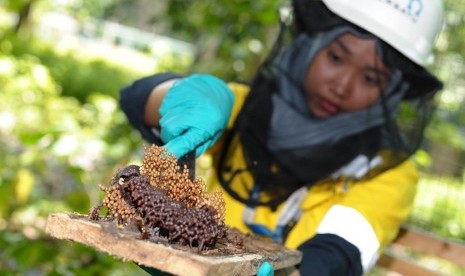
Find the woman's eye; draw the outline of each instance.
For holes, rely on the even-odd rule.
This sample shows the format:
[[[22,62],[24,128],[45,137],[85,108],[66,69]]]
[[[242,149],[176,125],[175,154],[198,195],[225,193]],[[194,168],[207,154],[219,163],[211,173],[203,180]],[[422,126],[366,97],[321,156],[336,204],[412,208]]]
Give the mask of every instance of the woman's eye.
[[[328,51],[328,59],[333,62],[340,62],[342,58],[338,54],[333,51]]]
[[[371,85],[380,85],[380,80],[376,77],[374,77],[370,75],[364,75],[363,78],[363,80],[366,84]]]

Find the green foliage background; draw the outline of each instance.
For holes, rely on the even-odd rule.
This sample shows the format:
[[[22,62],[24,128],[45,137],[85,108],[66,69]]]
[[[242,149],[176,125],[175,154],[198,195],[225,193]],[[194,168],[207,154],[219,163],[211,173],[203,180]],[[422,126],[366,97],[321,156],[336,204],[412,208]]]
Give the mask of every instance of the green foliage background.
[[[107,59],[83,56],[75,51],[59,51],[55,45],[47,43],[33,34],[34,17],[53,8],[53,0],[0,0],[0,4],[16,15],[25,14],[28,6],[30,15],[24,17],[23,25],[1,23],[0,30],[0,150],[0,264],[0,275],[146,275],[133,263],[126,263],[79,244],[51,239],[44,232],[47,215],[52,212],[74,212],[85,213],[102,199],[97,184],[107,182],[117,167],[140,161],[142,140],[138,133],[132,130],[118,105],[118,90],[144,74],[140,70]],[[116,20],[142,28],[157,22],[168,22],[163,31],[171,36],[191,42],[199,49],[206,49],[196,52],[193,61],[187,64],[175,56],[168,57],[149,71],[174,70],[182,73],[201,71],[213,73],[227,80],[249,80],[272,44],[276,32],[277,8],[282,2],[261,0],[253,1],[164,1],[164,14],[155,16],[148,14],[145,25],[139,26],[135,23],[140,13],[125,13],[125,17],[118,16],[120,10],[148,3],[144,1],[107,0],[103,1],[83,0],[70,2],[62,10],[84,22],[91,16]],[[439,100],[443,103],[427,133],[431,148],[434,143],[443,144],[462,154],[465,148],[462,128],[465,118],[462,108],[464,101],[465,44],[461,34],[465,33],[465,12],[460,0],[447,0],[447,25],[438,50],[438,64],[433,69],[446,83],[446,90]],[[429,170],[434,159],[425,148],[415,156],[424,169],[415,209],[409,223],[449,238],[465,241],[465,225],[464,210],[465,191],[461,165],[458,174],[445,176]],[[138,10],[149,14],[150,9]],[[0,8],[2,17],[7,11]]]
[[[102,61],[81,62],[69,56],[63,58],[41,44],[29,43],[30,47],[22,52],[8,51],[18,45],[25,45],[25,41],[5,39],[1,42],[0,65],[0,81],[1,85],[0,100],[3,105],[0,115],[2,123],[0,134],[0,154],[3,158],[0,169],[0,270],[13,275],[22,275],[30,273],[67,275],[71,274],[84,275],[108,274],[123,275],[132,274],[131,265],[122,265],[109,256],[99,254],[93,250],[79,245],[60,242],[47,237],[43,232],[47,215],[52,212],[72,212],[87,213],[90,206],[98,203],[100,194],[96,185],[107,181],[115,168],[128,162],[140,142],[128,125],[126,119],[119,109],[116,97],[118,89],[129,82],[131,78],[123,69],[116,69]],[[60,70],[54,65],[69,66]],[[98,82],[108,78],[116,81]],[[99,91],[112,91],[107,94]],[[140,270],[134,267],[136,274]]]

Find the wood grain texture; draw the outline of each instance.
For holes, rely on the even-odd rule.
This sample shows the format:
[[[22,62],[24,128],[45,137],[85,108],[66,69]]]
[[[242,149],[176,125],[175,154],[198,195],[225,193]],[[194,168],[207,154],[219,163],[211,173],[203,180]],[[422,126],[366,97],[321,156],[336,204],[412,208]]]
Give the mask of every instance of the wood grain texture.
[[[420,230],[402,228],[395,242],[395,244],[410,248],[420,253],[433,255],[442,258],[465,268],[465,244],[460,241],[455,241],[442,238]]]
[[[262,262],[269,261],[275,270],[291,268],[300,262],[302,257],[299,251],[286,249],[286,248],[266,241],[258,240],[249,236],[244,241],[244,248],[240,249],[227,250],[215,249],[200,253],[186,248],[177,248],[171,245],[139,239],[140,234],[117,226],[115,222],[89,221],[86,216],[55,213],[48,216],[46,227],[46,232],[53,237],[63,240],[68,240],[84,244],[109,254],[125,261],[131,261],[177,275],[254,275]]]
[[[394,271],[402,275],[406,275],[406,276],[410,275],[433,276],[438,276],[439,274],[426,268],[420,266],[409,260],[391,254],[386,251],[378,260],[377,265],[385,268],[390,271]]]
[[[446,239],[423,231],[405,227],[402,227],[397,237],[378,260],[377,265],[385,268],[390,271],[394,271],[402,275],[442,275],[443,273],[429,269],[422,264],[412,258],[409,254],[418,254],[426,256],[433,257],[447,261],[460,267],[465,268],[465,244],[461,241]],[[407,255],[405,252],[409,252]]]

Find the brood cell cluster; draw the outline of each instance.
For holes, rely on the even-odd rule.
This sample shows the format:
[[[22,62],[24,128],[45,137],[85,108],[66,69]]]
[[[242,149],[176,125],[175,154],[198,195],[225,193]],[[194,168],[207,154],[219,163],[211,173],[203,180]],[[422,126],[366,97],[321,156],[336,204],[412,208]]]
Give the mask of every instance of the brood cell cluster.
[[[165,238],[169,242],[188,246],[202,250],[212,249],[219,239],[225,236],[227,228],[224,223],[224,202],[220,192],[208,193],[204,182],[199,177],[194,180],[189,179],[187,167],[180,168],[174,155],[168,153],[164,148],[153,145],[145,149],[143,166],[131,165],[119,170],[115,175],[108,187],[99,186],[107,194],[102,203],[119,224],[126,224],[132,222],[137,222],[144,238],[157,237]],[[89,218],[95,218],[95,210],[90,213]]]

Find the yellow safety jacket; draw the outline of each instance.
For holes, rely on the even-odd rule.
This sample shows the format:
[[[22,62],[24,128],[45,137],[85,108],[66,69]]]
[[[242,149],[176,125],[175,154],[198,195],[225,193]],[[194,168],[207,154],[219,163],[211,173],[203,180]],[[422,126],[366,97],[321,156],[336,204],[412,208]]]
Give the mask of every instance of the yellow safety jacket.
[[[296,248],[317,233],[332,233],[340,236],[352,243],[360,250],[362,257],[362,263],[365,268],[372,265],[383,248],[396,237],[400,225],[408,216],[412,208],[417,186],[418,170],[412,161],[408,160],[401,164],[369,180],[354,182],[345,182],[337,181],[312,186],[301,203],[301,214],[299,220],[290,232],[284,243],[288,248]],[[226,205],[226,224],[246,232],[251,232],[243,220],[244,204],[234,199],[223,190]],[[268,207],[260,206],[255,208],[255,223],[264,225],[271,229],[275,227],[277,219],[284,204],[283,202],[274,212]],[[248,86],[231,82],[230,87],[235,94],[236,98],[229,126],[231,128],[249,90]],[[253,176],[247,172],[233,179],[232,185],[245,185],[249,187],[253,187]],[[233,162],[236,168],[246,167],[240,144],[228,162]],[[206,178],[210,189],[223,189],[214,174]],[[221,141],[210,151],[214,163],[218,160],[221,150]]]

